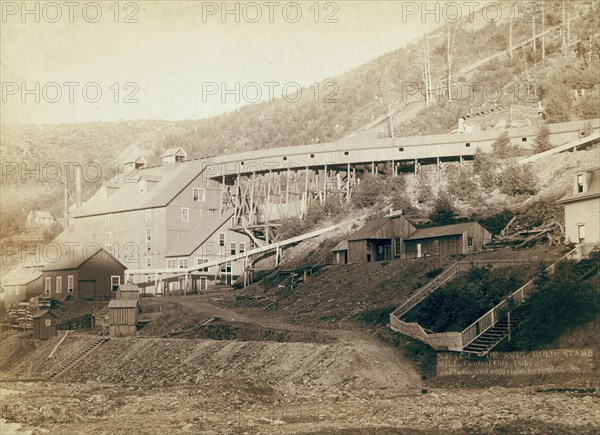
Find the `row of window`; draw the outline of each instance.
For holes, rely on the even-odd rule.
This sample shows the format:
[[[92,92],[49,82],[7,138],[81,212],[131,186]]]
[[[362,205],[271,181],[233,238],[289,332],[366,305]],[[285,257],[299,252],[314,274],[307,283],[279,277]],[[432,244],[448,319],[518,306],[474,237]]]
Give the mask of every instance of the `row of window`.
[[[55,285],[55,293],[62,293],[63,288],[62,277],[57,275]],[[74,278],[72,274],[67,277],[67,292],[71,294],[74,290]],[[50,277],[45,277],[45,293],[49,294],[51,291],[51,286],[52,282]]]

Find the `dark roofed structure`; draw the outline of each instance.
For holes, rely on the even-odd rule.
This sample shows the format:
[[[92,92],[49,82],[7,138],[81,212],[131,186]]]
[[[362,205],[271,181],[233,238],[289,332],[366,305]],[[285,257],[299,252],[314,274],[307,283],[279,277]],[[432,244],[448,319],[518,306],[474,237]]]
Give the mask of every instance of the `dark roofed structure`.
[[[418,229],[412,234],[405,240],[413,240],[448,236],[461,234],[477,222],[464,222],[466,223],[461,223],[442,226],[433,227]]]

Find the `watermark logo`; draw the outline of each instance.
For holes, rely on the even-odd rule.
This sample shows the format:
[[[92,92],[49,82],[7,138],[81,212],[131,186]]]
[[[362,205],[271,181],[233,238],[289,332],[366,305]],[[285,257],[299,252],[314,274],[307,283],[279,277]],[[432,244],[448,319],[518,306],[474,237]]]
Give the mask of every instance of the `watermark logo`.
[[[468,16],[469,23],[473,23],[477,18],[481,18],[488,23],[497,23],[504,18],[510,18],[514,22],[521,21],[525,23],[530,23],[541,20],[540,13],[541,9],[540,2],[530,1],[498,2],[465,1],[459,2],[452,1],[448,2],[434,1],[403,1],[401,8],[401,22],[406,23],[410,21],[418,20],[423,23],[430,22],[441,23],[445,22],[451,24],[456,23]]]
[[[244,102],[250,104],[257,103],[263,101],[273,102],[276,98],[280,98],[289,103],[297,103],[302,99],[303,93],[303,89],[298,83],[294,82],[281,83],[279,82],[265,82],[261,83],[253,82],[243,83],[237,82],[230,84],[223,82],[203,82],[201,91],[202,93],[202,102],[206,103],[213,99],[217,99],[222,103],[233,102],[237,103]],[[337,103],[338,99],[339,85],[334,82],[326,82],[324,83],[315,83],[305,90],[311,93],[314,102]]]
[[[63,102],[74,103],[82,102],[95,104],[100,102],[104,98],[110,98],[115,103],[139,103],[137,96],[139,90],[139,85],[134,82],[129,82],[123,83],[115,82],[107,86],[104,86],[96,82],[87,82],[83,83],[74,81],[70,81],[61,83],[55,82],[33,82],[33,83],[4,81],[1,85],[2,103],[6,103],[10,100],[20,100],[21,103],[39,102],[52,103],[59,103]]]
[[[338,14],[339,10],[339,4],[335,2],[314,2],[309,4],[304,2],[286,2],[268,1],[266,2],[202,2],[201,8],[202,23],[216,22],[227,23],[253,23],[265,22],[272,23],[281,22],[294,24],[306,20],[316,23],[334,24],[339,22]]]
[[[66,22],[70,23],[81,22],[93,24],[100,22],[127,23],[125,24],[139,23],[139,14],[140,8],[137,2],[80,2],[76,1],[50,2],[29,1],[25,2],[3,1],[0,7],[2,23],[16,22],[27,23],[48,23],[53,24],[61,22]]]

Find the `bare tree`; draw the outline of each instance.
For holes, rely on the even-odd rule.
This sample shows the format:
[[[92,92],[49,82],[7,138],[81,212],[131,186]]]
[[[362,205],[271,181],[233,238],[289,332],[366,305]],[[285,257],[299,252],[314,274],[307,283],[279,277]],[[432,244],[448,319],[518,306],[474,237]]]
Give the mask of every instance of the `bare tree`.
[[[452,26],[450,22],[448,25],[447,56],[447,83],[448,101],[452,101],[451,93],[452,77],[452,59],[454,48],[454,43],[457,27],[456,25]]]

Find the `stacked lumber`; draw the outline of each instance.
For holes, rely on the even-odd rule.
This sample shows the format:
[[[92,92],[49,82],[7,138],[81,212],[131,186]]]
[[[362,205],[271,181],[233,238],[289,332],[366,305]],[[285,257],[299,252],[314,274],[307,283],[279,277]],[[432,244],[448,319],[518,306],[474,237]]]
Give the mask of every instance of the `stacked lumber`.
[[[555,221],[537,226],[533,227],[524,225],[515,225],[516,217],[513,217],[503,230],[498,235],[494,237],[492,242],[487,246],[491,248],[510,246],[516,248],[523,248],[532,247],[539,244],[545,244],[552,246],[561,243],[564,238],[564,227],[559,223]]]

